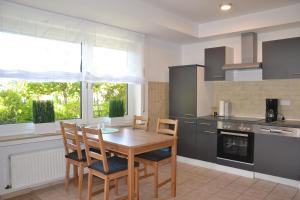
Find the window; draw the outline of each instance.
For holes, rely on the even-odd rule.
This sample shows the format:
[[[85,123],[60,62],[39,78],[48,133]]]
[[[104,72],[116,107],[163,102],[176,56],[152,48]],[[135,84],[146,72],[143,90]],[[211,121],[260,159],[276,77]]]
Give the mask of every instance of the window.
[[[127,84],[109,83],[97,83],[93,84],[93,117],[107,117],[109,113],[109,101],[113,99],[119,99],[124,101],[125,109],[125,113],[127,113],[128,107],[128,100],[127,96],[128,86]]]
[[[32,122],[33,118],[32,105],[34,100],[49,100],[53,101],[55,114],[55,120],[79,119],[75,123],[96,123],[96,118],[109,116],[109,105],[110,101],[116,99],[124,101],[125,113],[129,119],[132,114],[136,112],[137,95],[139,94],[134,86],[129,85],[126,83],[139,83],[143,78],[139,76],[142,66],[137,70],[136,68],[139,62],[134,59],[137,55],[130,50],[129,46],[119,45],[111,47],[106,45],[98,47],[84,43],[75,43],[44,38],[1,32],[0,33],[0,53],[2,56],[0,60],[0,124],[15,124],[14,127],[19,127],[18,123]],[[93,87],[80,87],[84,85],[88,86],[88,82],[94,82]]]
[[[81,86],[80,82],[70,83],[56,83],[52,82],[42,83],[22,81],[16,81],[0,80],[0,124],[8,124],[28,122],[32,122],[32,100],[52,100],[54,104],[55,116],[56,120],[68,119],[81,118]]]

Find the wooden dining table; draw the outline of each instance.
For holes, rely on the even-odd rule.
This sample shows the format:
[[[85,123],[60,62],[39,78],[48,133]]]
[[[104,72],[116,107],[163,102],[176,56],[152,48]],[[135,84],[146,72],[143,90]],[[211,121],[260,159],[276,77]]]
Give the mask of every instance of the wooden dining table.
[[[154,133],[156,132],[145,132],[145,131],[129,127],[127,128],[120,128],[118,132],[113,133],[103,134],[104,145],[106,150],[108,150],[125,155],[128,159],[128,199],[131,200],[135,199],[134,188],[134,183],[135,177],[134,169],[135,155],[167,147],[171,147],[171,196],[176,198],[176,165],[177,143],[177,137]],[[78,132],[79,136],[81,136],[82,132]]]

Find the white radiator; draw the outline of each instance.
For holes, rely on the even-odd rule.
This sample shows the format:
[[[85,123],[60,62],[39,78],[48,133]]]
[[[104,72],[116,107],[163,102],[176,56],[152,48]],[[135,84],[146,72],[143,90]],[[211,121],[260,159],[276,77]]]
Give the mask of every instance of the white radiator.
[[[11,155],[10,158],[11,171],[10,172],[12,189],[18,189],[25,188],[31,186],[42,184],[57,180],[63,178],[65,174],[65,162],[64,151],[63,147],[58,149],[53,149],[41,151],[19,154]]]

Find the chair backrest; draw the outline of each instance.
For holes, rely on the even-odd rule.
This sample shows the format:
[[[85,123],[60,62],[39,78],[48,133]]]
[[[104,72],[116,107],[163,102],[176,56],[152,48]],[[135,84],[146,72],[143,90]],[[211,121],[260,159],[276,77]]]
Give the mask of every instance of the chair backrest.
[[[134,115],[133,126],[134,129],[141,129],[147,131],[148,131],[149,125],[149,118],[145,118],[144,116],[140,116]]]
[[[168,135],[177,136],[178,122],[178,120],[164,119],[162,119],[158,118],[156,132],[160,134],[164,134]]]
[[[88,165],[90,165],[92,164],[92,160],[97,160],[102,161],[103,165],[103,168],[105,172],[108,172],[109,170],[106,154],[101,129],[83,128],[82,127],[83,138],[85,146],[87,159]],[[101,150],[99,152],[90,150],[92,149],[97,149]]]
[[[77,128],[76,124],[72,123],[65,123],[61,121],[60,123],[61,131],[63,138],[63,140],[65,152],[66,155],[72,152],[77,152],[78,158],[80,160],[82,160],[82,154],[81,150],[80,141],[77,130]]]

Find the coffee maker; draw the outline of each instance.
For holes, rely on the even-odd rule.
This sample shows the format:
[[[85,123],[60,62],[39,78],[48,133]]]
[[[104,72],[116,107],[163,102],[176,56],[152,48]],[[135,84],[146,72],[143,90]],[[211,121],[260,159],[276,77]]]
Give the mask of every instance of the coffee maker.
[[[277,121],[278,109],[278,99],[266,99],[266,122],[272,122]]]

